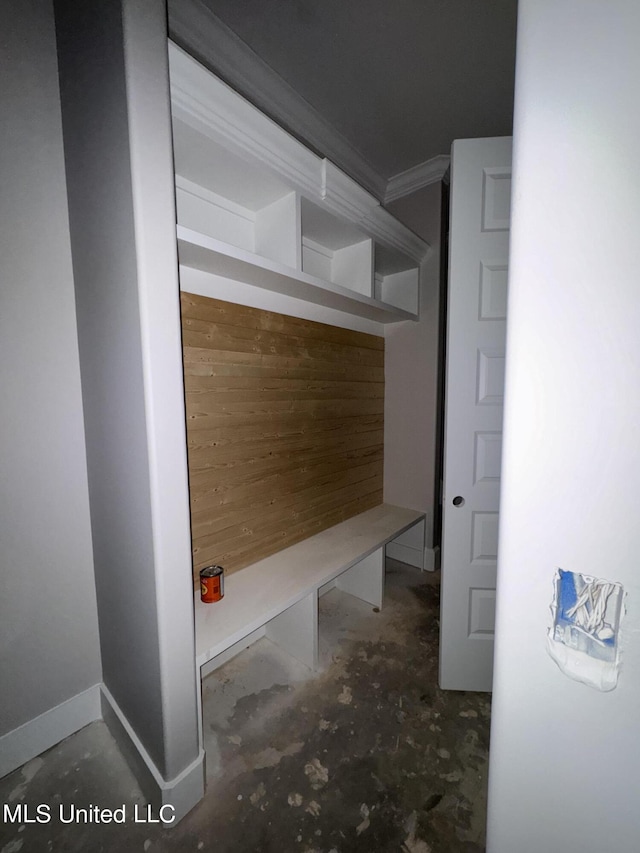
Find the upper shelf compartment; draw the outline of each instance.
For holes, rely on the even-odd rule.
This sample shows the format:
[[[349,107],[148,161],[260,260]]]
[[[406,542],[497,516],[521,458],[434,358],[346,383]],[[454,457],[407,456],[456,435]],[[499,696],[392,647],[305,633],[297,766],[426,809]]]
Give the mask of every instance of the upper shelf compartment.
[[[374,298],[380,301],[413,314],[417,315],[419,310],[418,297],[419,269],[405,256],[396,250],[387,248],[381,245],[376,245],[374,260]]]
[[[169,44],[180,263],[206,271],[383,322],[417,318],[419,266],[430,247],[393,218],[376,200],[337,168],[308,150],[181,50]]]
[[[244,160],[178,119],[174,119],[174,153],[176,177],[176,195],[178,223],[189,229],[220,240],[295,268],[299,265],[298,230],[298,205],[295,192],[284,182],[259,165]]]
[[[324,209],[305,199],[301,199],[301,223],[302,271],[347,288],[369,298],[373,298],[373,240],[358,228],[337,218]]]

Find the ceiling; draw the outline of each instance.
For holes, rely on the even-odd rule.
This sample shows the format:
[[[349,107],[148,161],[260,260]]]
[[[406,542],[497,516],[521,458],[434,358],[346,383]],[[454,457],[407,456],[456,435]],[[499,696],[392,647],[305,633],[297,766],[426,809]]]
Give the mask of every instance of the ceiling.
[[[457,138],[510,135],[512,126],[517,0],[173,0],[169,5],[171,35],[247,98],[323,156],[327,156],[384,202],[443,177],[452,141]]]

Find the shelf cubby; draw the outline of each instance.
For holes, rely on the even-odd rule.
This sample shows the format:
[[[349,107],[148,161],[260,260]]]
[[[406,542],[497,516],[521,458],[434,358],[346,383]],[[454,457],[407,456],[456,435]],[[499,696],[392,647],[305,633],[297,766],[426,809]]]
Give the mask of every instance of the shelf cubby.
[[[342,286],[368,297],[373,297],[373,240],[353,225],[342,220],[306,199],[301,200],[301,228],[302,268],[303,272]]]
[[[294,268],[300,267],[299,225],[300,215],[299,196],[285,183],[275,178],[263,167],[259,168],[217,144],[184,123],[174,119],[174,141],[176,168],[176,198],[178,223],[191,230],[214,238]]]
[[[417,316],[419,309],[419,267],[410,259],[395,250],[376,244],[375,250],[374,295],[375,299],[388,305]]]

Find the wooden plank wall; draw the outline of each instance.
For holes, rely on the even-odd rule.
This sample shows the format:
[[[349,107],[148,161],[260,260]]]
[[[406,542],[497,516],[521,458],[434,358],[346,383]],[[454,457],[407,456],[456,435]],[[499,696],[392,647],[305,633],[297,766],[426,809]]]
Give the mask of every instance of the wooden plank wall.
[[[229,573],[383,502],[384,338],[186,293],[181,294],[194,571],[194,582],[203,566],[217,562]]]

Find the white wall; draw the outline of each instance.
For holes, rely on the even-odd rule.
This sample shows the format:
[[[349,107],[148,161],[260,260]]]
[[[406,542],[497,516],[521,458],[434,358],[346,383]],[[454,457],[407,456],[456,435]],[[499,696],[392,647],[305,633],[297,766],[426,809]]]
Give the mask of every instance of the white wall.
[[[488,849],[491,853],[566,851],[636,853],[639,842],[638,798],[640,673],[640,525],[637,518],[640,475],[640,268],[637,244],[640,231],[640,173],[638,169],[640,51],[640,4],[635,0],[520,0],[516,93],[506,393],[494,691],[490,773]],[[617,689],[605,694],[565,677],[544,650],[556,566],[622,583],[627,595],[622,640],[622,667]]]
[[[129,728],[161,792],[182,814],[203,794],[202,754],[198,741],[197,708],[198,675],[195,669],[193,598],[176,245],[165,8],[155,0],[106,0],[100,4],[79,4],[73,0],[56,0],[63,122],[84,405],[93,538],[104,679],[111,705]]]
[[[442,183],[437,181],[385,205],[391,214],[435,248],[435,243],[440,234],[441,218],[440,214]]]
[[[428,186],[387,206],[391,213],[426,240],[432,247],[421,274],[420,293],[420,321],[387,325],[385,329],[385,429],[384,485],[384,501],[427,512],[426,542],[429,547],[432,540],[432,519],[434,490],[438,343],[441,205],[441,183]]]
[[[0,30],[2,65],[0,141],[0,340],[3,346],[0,361],[0,685],[0,737],[100,682],[101,678],[75,310],[65,182],[52,3],[42,2],[2,3]]]

